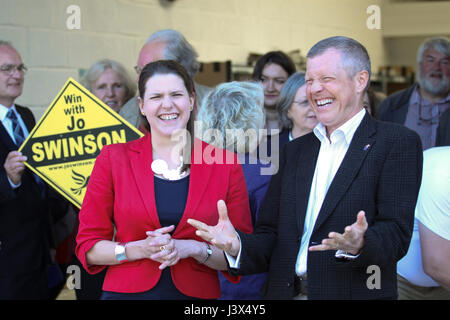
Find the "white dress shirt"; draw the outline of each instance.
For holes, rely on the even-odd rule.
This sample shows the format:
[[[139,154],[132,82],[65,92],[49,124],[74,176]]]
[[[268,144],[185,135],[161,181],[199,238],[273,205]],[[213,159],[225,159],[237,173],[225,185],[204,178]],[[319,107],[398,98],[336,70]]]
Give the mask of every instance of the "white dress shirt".
[[[313,131],[317,138],[320,140],[321,144],[312,183],[305,220],[303,234],[295,268],[298,276],[306,275],[308,249],[311,236],[316,221],[322,205],[329,187],[347,151],[356,130],[364,117],[366,112],[364,108],[331,134],[330,139],[328,139],[325,126],[319,122]],[[237,259],[226,254],[229,264],[231,268],[239,268],[240,256],[241,252],[239,252]]]
[[[331,134],[330,139],[327,138],[326,128],[320,123],[312,130],[321,143],[311,187],[300,248],[297,258],[296,267],[296,273],[300,276],[306,274],[309,243],[313,229],[329,187],[336,173],[342,162],[351,142],[355,132],[364,117],[366,112],[364,108]],[[343,230],[335,230],[338,232],[343,232]]]

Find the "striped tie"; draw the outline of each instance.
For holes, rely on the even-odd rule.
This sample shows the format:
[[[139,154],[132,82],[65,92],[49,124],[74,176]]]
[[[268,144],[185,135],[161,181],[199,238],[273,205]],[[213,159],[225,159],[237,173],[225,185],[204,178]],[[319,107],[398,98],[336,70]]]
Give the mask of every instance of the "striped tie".
[[[25,139],[25,136],[23,131],[18,121],[17,117],[15,113],[12,109],[10,109],[5,116],[11,120],[12,124],[13,133],[15,142],[18,147],[22,144]]]

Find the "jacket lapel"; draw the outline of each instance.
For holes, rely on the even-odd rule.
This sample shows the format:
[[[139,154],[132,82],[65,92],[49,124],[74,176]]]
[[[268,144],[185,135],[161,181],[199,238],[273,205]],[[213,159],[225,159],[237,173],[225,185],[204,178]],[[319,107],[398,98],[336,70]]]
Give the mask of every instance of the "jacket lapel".
[[[314,134],[309,134],[310,140],[305,143],[312,147],[312,152],[300,152],[296,161],[297,167],[295,179],[296,183],[296,205],[297,221],[299,233],[301,236],[303,233],[304,225],[311,187],[318,155],[320,148],[320,142]]]
[[[317,230],[334,210],[338,203],[346,193],[351,184],[355,178],[359,170],[367,155],[372,148],[375,141],[376,124],[369,114],[366,114],[359,127],[356,131],[351,142],[348,150],[328,190],[315,224],[314,231]]]
[[[14,142],[11,138],[4,126],[1,123],[0,128],[0,140],[5,144],[9,151],[17,150],[17,147]]]
[[[402,99],[398,102],[398,106],[393,110],[392,111],[392,122],[403,124],[405,123],[409,107],[409,101],[414,91],[417,87],[419,85],[415,84],[408,89],[407,90],[402,96]]]
[[[24,123],[27,128],[28,132],[31,132],[35,125],[35,120],[32,116],[32,114],[29,110],[30,113],[27,113],[25,108],[16,104],[16,109],[17,111],[20,115]]]
[[[182,218],[175,231],[174,235],[182,230],[186,226],[191,227],[187,223],[187,219],[191,218],[196,211],[202,200],[209,184],[209,180],[214,169],[214,168],[218,169],[216,166],[203,163],[204,161],[203,157],[205,149],[207,145],[198,139],[194,139],[194,152],[191,156],[191,163],[188,195],[186,205]],[[201,161],[194,154],[200,150],[201,150]]]
[[[130,145],[128,153],[133,174],[141,197],[152,224],[159,228],[161,227],[156,208],[154,188],[154,177],[151,169],[152,157],[151,137],[148,133],[145,137],[134,141]]]

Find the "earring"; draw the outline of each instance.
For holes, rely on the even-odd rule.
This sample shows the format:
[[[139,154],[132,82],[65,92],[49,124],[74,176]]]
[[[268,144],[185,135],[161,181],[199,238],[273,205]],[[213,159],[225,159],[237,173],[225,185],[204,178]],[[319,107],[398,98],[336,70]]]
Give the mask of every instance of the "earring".
[[[193,105],[190,106],[190,111],[193,111]]]
[[[141,112],[142,116],[146,117],[145,116],[145,113],[143,112]]]

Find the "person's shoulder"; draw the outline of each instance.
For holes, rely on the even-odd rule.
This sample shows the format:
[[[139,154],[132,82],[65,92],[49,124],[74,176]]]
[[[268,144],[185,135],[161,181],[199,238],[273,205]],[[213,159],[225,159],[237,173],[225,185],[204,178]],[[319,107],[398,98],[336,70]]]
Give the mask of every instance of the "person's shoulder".
[[[377,137],[387,142],[396,142],[403,139],[410,140],[420,141],[419,135],[413,130],[401,124],[396,123],[392,122],[382,121],[374,119],[376,123],[377,127]]]
[[[293,140],[286,143],[285,146],[286,150],[288,153],[293,152],[297,152],[299,148],[302,148],[310,146],[315,142],[320,142],[314,133],[315,132],[310,132]]]
[[[395,92],[385,98],[382,103],[383,103],[386,101],[393,101],[407,98],[408,99],[412,94],[417,85],[415,84],[409,87]]]
[[[119,113],[121,116],[125,116],[129,114],[133,114],[133,115],[138,112],[136,111],[139,110],[137,99],[137,96],[136,96],[132,98],[125,103],[120,110]],[[137,106],[137,110],[136,108]]]
[[[194,161],[198,160],[199,155],[201,155],[201,163],[216,165],[240,165],[237,154],[229,150],[215,146],[195,137],[194,142]]]
[[[21,105],[15,104],[14,104],[17,111],[22,114],[26,113],[27,114],[33,114],[31,109],[29,107]]]
[[[404,104],[408,102],[417,85],[415,84],[411,86],[393,93],[382,100],[379,105],[378,110],[379,116],[386,112],[388,108],[394,108],[394,109],[402,107]]]

